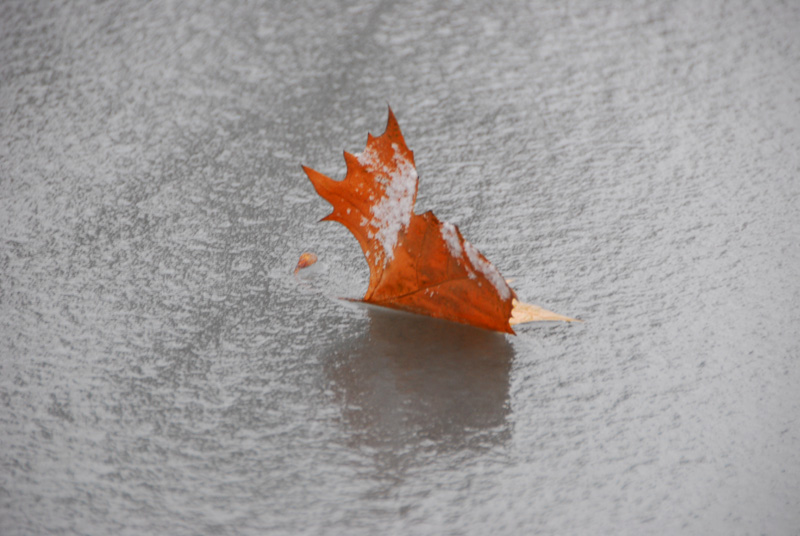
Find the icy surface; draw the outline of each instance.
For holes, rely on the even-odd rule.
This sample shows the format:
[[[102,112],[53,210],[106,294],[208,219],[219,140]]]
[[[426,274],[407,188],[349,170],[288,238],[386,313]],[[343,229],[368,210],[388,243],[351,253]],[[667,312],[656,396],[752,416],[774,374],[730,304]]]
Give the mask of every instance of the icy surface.
[[[474,2],[299,2],[282,5],[230,2],[4,1],[0,12],[0,534],[160,535],[655,534],[796,534],[800,523],[800,307],[800,46],[798,2],[595,2]],[[422,176],[417,209],[451,222],[510,279],[521,299],[586,321],[575,325],[522,325],[514,338],[364,309],[330,297],[364,295],[369,273],[358,244],[341,224],[316,222],[331,209],[313,190],[299,163],[341,178],[340,149],[363,147],[364,133],[383,128],[390,103]],[[290,273],[304,250],[321,258],[298,282]]]

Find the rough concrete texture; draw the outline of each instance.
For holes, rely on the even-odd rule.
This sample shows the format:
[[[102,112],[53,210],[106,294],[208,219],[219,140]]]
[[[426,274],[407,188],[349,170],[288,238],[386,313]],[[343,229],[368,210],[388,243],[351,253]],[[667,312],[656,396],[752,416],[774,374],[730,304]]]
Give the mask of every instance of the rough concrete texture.
[[[800,524],[800,46],[797,2],[382,2],[77,2],[5,1],[0,6],[0,526],[1,534],[795,534]],[[382,132],[389,103],[400,121],[421,175],[418,206],[452,222],[510,278],[521,298],[586,321],[581,325],[522,325],[516,338],[352,307],[329,296],[361,296],[368,272],[354,239],[340,225],[315,222],[329,211],[300,169],[301,163],[343,178],[342,150],[361,151],[368,131]],[[311,250],[322,260],[304,282],[290,276],[300,253]]]

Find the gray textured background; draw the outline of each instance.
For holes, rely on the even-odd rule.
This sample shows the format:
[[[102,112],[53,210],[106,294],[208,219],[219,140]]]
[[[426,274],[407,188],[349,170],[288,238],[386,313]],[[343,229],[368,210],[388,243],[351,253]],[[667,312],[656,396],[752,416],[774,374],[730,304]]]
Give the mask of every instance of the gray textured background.
[[[797,534],[800,523],[800,44],[798,2],[586,2],[298,3],[279,5],[231,2],[1,2],[0,11],[0,533],[33,534]],[[314,223],[329,211],[300,170],[300,162],[338,178],[345,173],[341,150],[361,151],[368,131],[382,133],[388,102],[397,114],[421,174],[419,205],[456,224],[514,283],[521,298],[587,320],[583,325],[528,325],[512,338],[345,306],[327,296],[360,296],[368,272],[354,239],[339,225]],[[289,275],[300,252],[315,250],[324,261],[303,285]]]

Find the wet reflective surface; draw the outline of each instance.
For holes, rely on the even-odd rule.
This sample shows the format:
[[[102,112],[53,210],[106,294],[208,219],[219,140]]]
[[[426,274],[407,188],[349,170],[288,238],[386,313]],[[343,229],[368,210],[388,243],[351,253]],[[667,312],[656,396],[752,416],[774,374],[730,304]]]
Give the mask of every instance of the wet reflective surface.
[[[5,2],[0,17],[0,534],[550,534],[595,533],[792,534],[800,524],[800,336],[800,135],[798,10],[793,6],[677,2],[648,5],[587,2],[566,5],[463,2],[456,6],[306,2],[278,8],[218,2],[142,4]],[[341,150],[363,150],[367,131],[382,132],[389,102],[397,116],[421,174],[417,207],[454,223],[513,283],[521,299],[585,320],[582,325],[520,325],[517,338],[350,304],[334,298],[361,296],[369,273],[355,241],[341,225],[314,223],[330,209],[312,190],[300,162],[338,179],[345,175]],[[295,280],[290,273],[304,250],[322,259],[311,273]]]

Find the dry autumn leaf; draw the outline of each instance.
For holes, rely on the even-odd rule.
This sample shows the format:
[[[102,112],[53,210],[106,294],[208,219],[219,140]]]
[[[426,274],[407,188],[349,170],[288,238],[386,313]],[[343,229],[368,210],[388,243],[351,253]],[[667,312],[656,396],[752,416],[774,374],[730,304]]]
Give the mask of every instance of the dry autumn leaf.
[[[318,194],[333,205],[333,213],[322,219],[340,222],[356,237],[363,251],[370,269],[370,281],[363,302],[449,320],[479,327],[514,334],[511,324],[539,320],[573,320],[537,307],[520,303],[498,270],[471,244],[465,240],[455,225],[441,221],[430,211],[419,215],[413,212],[418,186],[418,178],[412,153],[406,145],[398,124],[390,108],[386,131],[379,137],[368,136],[366,148],[362,153],[355,155],[344,152],[348,172],[344,180],[336,181],[310,168],[303,166]]]

